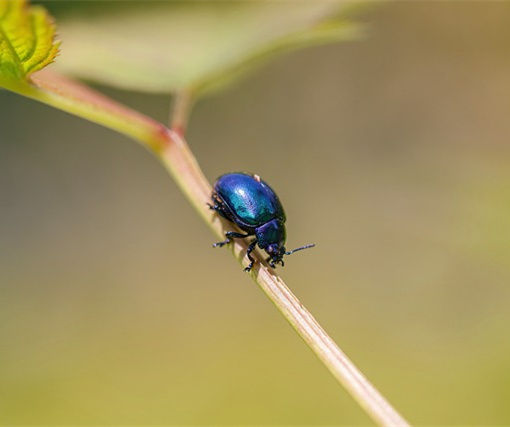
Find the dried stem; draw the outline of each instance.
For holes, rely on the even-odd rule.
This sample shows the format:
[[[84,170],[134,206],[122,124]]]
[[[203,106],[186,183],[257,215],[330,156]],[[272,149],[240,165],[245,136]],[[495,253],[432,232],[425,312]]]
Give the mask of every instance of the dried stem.
[[[230,225],[224,228],[224,222],[207,207],[211,193],[211,187],[201,170],[183,136],[189,108],[189,99],[187,94],[180,94],[175,103],[171,130],[149,118],[118,104],[82,85],[64,79],[52,73],[38,73],[32,80],[35,85],[17,92],[116,130],[133,138],[152,151],[175,180],[192,205],[219,238],[223,238],[224,232]],[[340,349],[293,294],[281,279],[259,256],[254,254],[258,261],[250,273],[252,277],[285,317],[291,325],[333,375],[377,424],[383,426],[409,426],[407,422],[376,389]],[[230,247],[233,254],[241,264],[247,265],[246,254],[247,244],[237,239]]]

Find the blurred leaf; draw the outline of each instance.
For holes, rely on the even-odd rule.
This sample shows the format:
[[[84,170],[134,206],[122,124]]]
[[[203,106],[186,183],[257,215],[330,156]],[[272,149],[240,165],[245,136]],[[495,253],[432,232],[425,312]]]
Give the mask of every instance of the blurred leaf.
[[[29,6],[25,0],[14,1],[0,0],[0,85],[8,87],[20,82],[25,81],[30,74],[45,67],[52,62],[58,53],[59,43],[54,41],[55,29],[53,21],[44,8],[37,6]]]
[[[352,7],[353,2],[318,1],[314,2],[157,2],[109,4],[101,9],[81,3],[75,14],[64,14],[59,21],[59,29],[65,42],[63,55],[58,64],[64,72],[102,83],[123,88],[153,92],[171,92],[183,88],[204,92],[229,82],[260,63],[282,52],[318,44],[329,43],[351,38],[359,34],[359,26],[348,21],[345,16]]]

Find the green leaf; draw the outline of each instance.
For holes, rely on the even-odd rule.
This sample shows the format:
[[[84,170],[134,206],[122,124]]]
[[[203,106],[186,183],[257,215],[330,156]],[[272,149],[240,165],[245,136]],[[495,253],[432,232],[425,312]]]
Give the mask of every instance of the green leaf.
[[[26,81],[30,74],[45,67],[53,61],[58,52],[59,44],[54,41],[55,29],[53,21],[44,8],[37,6],[29,6],[25,0],[0,0],[0,85],[9,87]]]
[[[283,52],[313,45],[336,42],[358,36],[360,28],[347,18],[354,2],[346,1],[337,2],[316,0],[309,2],[262,1],[224,2],[198,1],[144,2],[111,2],[101,8],[80,1],[76,6],[66,4],[67,12],[59,16],[59,30],[65,43],[65,50],[58,65],[63,72],[94,81],[127,89],[155,92],[171,92],[184,89],[202,93],[228,83],[261,63]]]

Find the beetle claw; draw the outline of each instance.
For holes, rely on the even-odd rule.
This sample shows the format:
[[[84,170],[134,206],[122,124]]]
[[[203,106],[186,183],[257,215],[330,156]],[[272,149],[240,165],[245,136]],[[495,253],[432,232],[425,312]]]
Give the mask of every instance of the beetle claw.
[[[230,239],[227,239],[227,240],[220,242],[215,243],[213,244],[213,248],[220,247],[222,247],[230,242]]]

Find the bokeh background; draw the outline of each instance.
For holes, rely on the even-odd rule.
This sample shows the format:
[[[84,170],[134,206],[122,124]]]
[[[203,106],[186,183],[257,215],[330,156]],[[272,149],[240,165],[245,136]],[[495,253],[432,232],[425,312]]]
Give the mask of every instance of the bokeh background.
[[[510,2],[394,2],[366,11],[369,35],[358,41],[309,49],[283,56],[228,89],[200,101],[192,115],[188,139],[210,181],[226,171],[254,171],[270,182],[283,200],[288,216],[288,247],[315,242],[318,248],[292,256],[279,272],[317,319],[370,379],[413,424],[510,425],[510,119]],[[215,240],[156,160],[138,144],[108,130],[5,91],[0,92],[0,424],[5,425],[367,425],[371,422],[327,372],[228,253],[210,248]],[[101,88],[104,92],[160,120],[168,120],[169,97]]]

